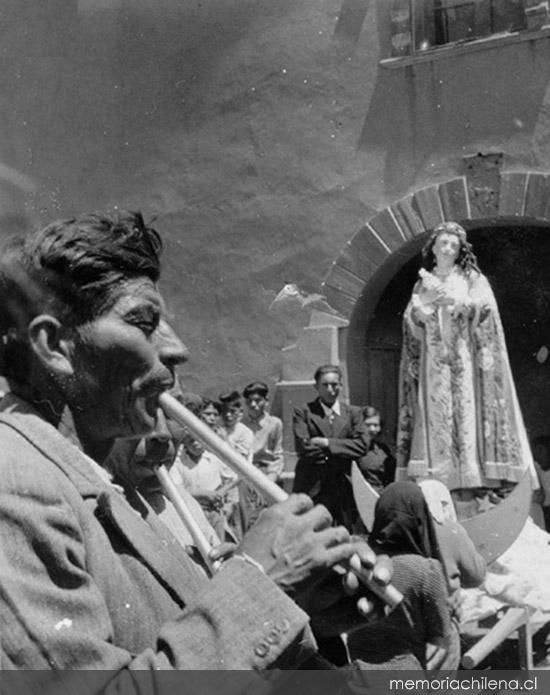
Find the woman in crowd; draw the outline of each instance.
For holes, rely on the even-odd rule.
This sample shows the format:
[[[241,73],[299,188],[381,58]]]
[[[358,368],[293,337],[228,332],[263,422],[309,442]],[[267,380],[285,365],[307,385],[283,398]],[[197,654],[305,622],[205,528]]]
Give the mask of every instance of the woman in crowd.
[[[396,461],[388,446],[381,441],[379,437],[382,427],[380,412],[375,407],[368,405],[363,408],[364,423],[370,438],[369,448],[367,454],[358,460],[359,467],[362,472],[364,477],[375,490],[379,493],[388,485],[394,481]]]
[[[235,487],[238,481],[238,476],[213,453],[205,449],[203,445],[191,432],[187,431],[182,434],[175,467],[172,476],[176,483],[180,482],[191,494],[201,506],[208,520],[221,540],[234,540],[227,523],[226,514],[233,508],[227,500],[227,493]],[[196,416],[202,416],[204,408],[204,401],[199,395],[185,391],[178,399]]]
[[[347,642],[350,656],[377,668],[434,670],[439,668],[454,669],[458,664],[458,633],[451,621],[447,589],[442,566],[438,559],[439,553],[435,533],[428,509],[420,488],[412,482],[391,483],[382,493],[376,504],[374,525],[368,542],[376,552],[389,555],[393,560],[395,585],[404,595],[403,604],[382,620],[372,623],[349,634]],[[452,661],[446,658],[451,653],[455,656]]]

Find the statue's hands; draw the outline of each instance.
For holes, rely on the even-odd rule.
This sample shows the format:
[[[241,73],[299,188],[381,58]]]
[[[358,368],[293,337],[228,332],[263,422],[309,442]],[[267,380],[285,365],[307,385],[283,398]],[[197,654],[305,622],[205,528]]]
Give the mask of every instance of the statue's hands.
[[[437,304],[444,293],[444,288],[441,285],[433,287],[429,289],[423,289],[420,295],[422,302],[427,305]]]

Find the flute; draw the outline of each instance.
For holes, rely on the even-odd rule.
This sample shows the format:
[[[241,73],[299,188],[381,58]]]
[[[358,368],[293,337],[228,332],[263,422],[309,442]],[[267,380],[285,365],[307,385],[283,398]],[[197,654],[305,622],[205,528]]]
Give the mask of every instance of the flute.
[[[156,473],[165,495],[171,501],[190,534],[197,549],[209,571],[213,575],[219,568],[221,563],[212,561],[210,554],[212,547],[202,530],[185,503],[165,466],[161,466],[157,469]]]
[[[271,503],[283,502],[288,498],[288,494],[261,471],[239,454],[207,425],[172,396],[165,392],[159,396],[159,404],[167,416],[176,421],[193,432],[212,452],[216,454],[239,475],[250,483],[265,499]],[[380,586],[372,577],[372,571],[362,570],[356,570],[350,567],[343,568],[338,564],[335,568],[338,573],[346,572],[351,570],[366,587],[386,603],[392,609],[399,605],[403,599],[403,595],[392,585]]]

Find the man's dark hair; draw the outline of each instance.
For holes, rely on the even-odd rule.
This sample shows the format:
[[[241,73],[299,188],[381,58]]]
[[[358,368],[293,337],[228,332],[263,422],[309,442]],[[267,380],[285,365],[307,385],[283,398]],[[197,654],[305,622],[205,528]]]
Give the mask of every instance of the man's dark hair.
[[[381,414],[379,410],[373,406],[369,405],[362,407],[362,415],[364,419],[375,417],[377,417],[381,418]]]
[[[268,397],[269,390],[267,385],[263,382],[252,382],[245,387],[243,391],[243,397],[248,398],[253,395],[258,395],[265,399]]]
[[[195,415],[198,416],[201,414],[203,407],[203,400],[201,396],[195,393],[187,391],[180,394],[177,398],[183,405]]]
[[[221,405],[219,402],[209,398],[203,397],[202,400],[202,411],[211,406],[215,408],[219,415],[221,412]]]
[[[233,391],[220,394],[218,399],[220,403],[222,410],[227,409],[234,406],[242,406],[241,396],[237,390],[233,390]]]
[[[318,367],[314,374],[315,383],[318,383],[321,378],[324,374],[330,373],[334,373],[339,376],[340,382],[343,378],[342,369],[337,365],[326,364]]]
[[[53,223],[27,237],[11,239],[0,255],[0,335],[3,345],[1,371],[6,377],[20,379],[27,374],[29,357],[26,333],[29,322],[41,313],[51,314],[60,320],[66,328],[72,328],[85,324],[110,308],[117,300],[118,292],[127,280],[145,276],[155,282],[159,279],[162,243],[157,231],[146,225],[140,212],[120,212],[113,215],[101,215],[89,214]]]

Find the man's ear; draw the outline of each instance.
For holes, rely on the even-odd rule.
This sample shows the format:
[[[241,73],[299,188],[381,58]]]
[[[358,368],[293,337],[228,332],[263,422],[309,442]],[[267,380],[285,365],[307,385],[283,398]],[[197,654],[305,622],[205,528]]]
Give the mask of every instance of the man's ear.
[[[71,356],[71,342],[65,337],[62,325],[57,318],[47,314],[43,314],[36,317],[30,322],[28,329],[30,346],[36,356],[48,372],[61,376],[72,376],[74,372]]]

